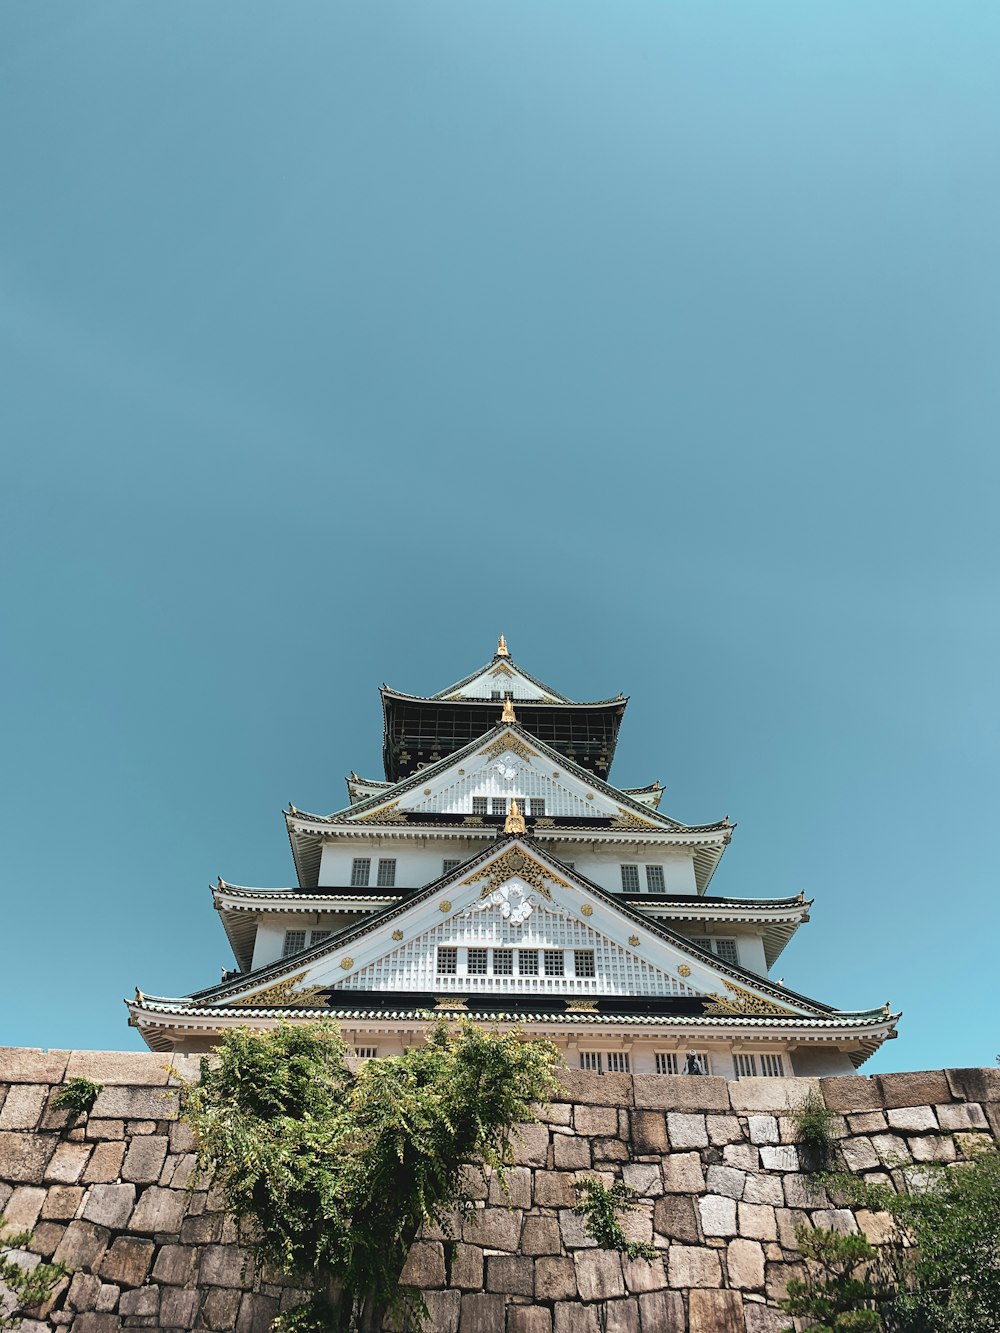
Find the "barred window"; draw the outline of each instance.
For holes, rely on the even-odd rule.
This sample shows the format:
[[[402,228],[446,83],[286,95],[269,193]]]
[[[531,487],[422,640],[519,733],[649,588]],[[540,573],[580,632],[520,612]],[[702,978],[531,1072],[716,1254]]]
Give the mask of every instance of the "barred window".
[[[655,1055],[655,1070],[657,1074],[663,1074],[676,1075],[678,1072],[678,1057],[676,1053],[657,1052]]]
[[[538,956],[537,951],[532,950],[518,949],[518,973],[522,976],[537,976],[539,971],[538,964]]]
[[[621,867],[622,890],[626,892],[639,892],[639,874],[637,865],[622,864]]]
[[[612,1051],[607,1053],[607,1064],[608,1072],[617,1072],[628,1073],[630,1070],[630,1061],[628,1052],[616,1052]]]
[[[781,1054],[762,1054],[760,1058],[761,1060],[761,1074],[765,1077],[784,1077],[783,1060]]]
[[[448,874],[458,869],[463,862],[459,859],[445,859],[443,862],[442,874]]]
[[[468,948],[468,973],[471,975],[486,975],[488,970],[488,950],[485,948]]]
[[[306,932],[303,930],[287,930],[285,934],[282,955],[282,957],[287,957],[305,948],[306,940]]]
[[[351,882],[351,887],[368,887],[370,878],[371,858],[354,858],[352,863]]]
[[[756,1057],[752,1054],[736,1053],[734,1057],[735,1069],[737,1078],[756,1077]]]
[[[560,977],[564,975],[564,955],[562,950],[544,950],[544,975],[551,977]]]
[[[580,1051],[579,1055],[580,1061],[580,1069],[598,1073],[599,1074],[603,1073],[603,1066],[602,1053],[598,1051]]]
[[[496,948],[493,954],[493,965],[494,975],[501,976],[510,976],[513,972],[513,951],[509,949]]]
[[[359,1059],[372,1059],[377,1058],[377,1047],[354,1047],[354,1056]]]
[[[736,940],[729,938],[718,938],[714,940],[714,950],[717,956],[726,962],[738,965],[739,960]]]
[[[486,815],[488,811],[488,805],[487,798],[483,797],[473,797],[472,802],[472,813],[479,815]]]
[[[437,971],[439,975],[457,975],[457,961],[458,951],[456,947],[446,946],[438,946],[437,953]]]
[[[545,798],[530,798],[530,817],[543,817],[545,814]]]
[[[663,866],[658,864],[651,864],[646,866],[646,876],[647,890],[652,893],[661,893],[665,891],[665,883]]]
[[[576,976],[593,978],[596,974],[595,969],[595,955],[593,949],[579,949],[574,951],[574,967]]]
[[[396,873],[396,859],[380,859],[378,863],[377,874],[377,887],[391,887],[395,886]]]
[[[333,933],[330,929],[312,930],[310,937],[310,945],[312,946],[317,944],[330,937]]]
[[[491,808],[490,813],[495,816],[502,816],[507,814],[507,799],[502,798],[492,798],[491,803]]]

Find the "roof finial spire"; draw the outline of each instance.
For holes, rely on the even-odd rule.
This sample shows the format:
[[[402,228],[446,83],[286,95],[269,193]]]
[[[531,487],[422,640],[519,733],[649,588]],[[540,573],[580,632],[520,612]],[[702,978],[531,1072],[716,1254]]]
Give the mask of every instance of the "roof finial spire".
[[[509,695],[505,695],[501,717],[501,723],[507,724],[516,722],[516,715],[514,710],[512,697]]]
[[[526,824],[516,798],[512,798],[509,811],[505,821],[504,830],[505,834],[522,834],[526,832]]]
[[[510,657],[504,634],[500,634],[498,640],[496,656],[506,658]]]

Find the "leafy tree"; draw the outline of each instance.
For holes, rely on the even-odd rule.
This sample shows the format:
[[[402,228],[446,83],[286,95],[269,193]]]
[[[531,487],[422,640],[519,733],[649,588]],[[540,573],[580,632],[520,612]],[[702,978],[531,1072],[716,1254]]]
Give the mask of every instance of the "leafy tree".
[[[0,1329],[6,1330],[18,1328],[26,1314],[47,1301],[62,1278],[69,1275],[70,1270],[61,1264],[39,1263],[32,1268],[23,1267],[11,1255],[12,1251],[25,1248],[31,1243],[32,1235],[27,1231],[6,1234],[7,1220],[0,1212]]]
[[[878,1258],[877,1252],[861,1234],[845,1233],[802,1225],[795,1229],[796,1243],[806,1262],[807,1274],[806,1279],[791,1279],[787,1285],[787,1297],[777,1302],[785,1313],[801,1318],[813,1318],[817,1321],[801,1326],[813,1333],[878,1333],[884,1326],[875,1307],[879,1294],[868,1275],[869,1266]],[[794,1333],[790,1327],[785,1333]]]
[[[425,1221],[447,1225],[453,1210],[471,1205],[465,1163],[472,1161],[504,1178],[516,1124],[536,1119],[532,1105],[552,1095],[558,1053],[548,1042],[526,1041],[517,1033],[495,1035],[466,1022],[453,1030],[442,1022],[431,1029],[427,1042],[397,1058],[367,1061],[352,1072],[346,1065],[344,1044],[333,1021],[308,1026],[283,1026],[266,1033],[237,1030],[224,1040],[217,1064],[203,1062],[200,1083],[185,1091],[185,1115],[197,1133],[199,1165],[212,1171],[235,1218],[251,1223],[259,1258],[313,1284],[310,1302],[281,1317],[275,1326],[298,1333],[322,1329],[375,1333],[388,1312],[410,1327],[420,1324],[426,1311],[419,1293],[399,1289],[399,1278],[411,1244]]]

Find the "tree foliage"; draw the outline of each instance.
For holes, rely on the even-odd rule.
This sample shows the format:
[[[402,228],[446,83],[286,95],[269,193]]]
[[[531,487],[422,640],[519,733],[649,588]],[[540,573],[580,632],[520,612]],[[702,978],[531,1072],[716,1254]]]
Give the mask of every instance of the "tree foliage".
[[[452,1210],[470,1205],[465,1163],[474,1162],[503,1179],[517,1123],[534,1120],[533,1105],[551,1096],[558,1054],[548,1042],[525,1041],[518,1033],[490,1034],[466,1022],[454,1030],[442,1023],[431,1029],[426,1043],[392,1059],[370,1060],[353,1071],[346,1066],[344,1044],[333,1021],[308,1026],[283,1026],[265,1033],[241,1029],[226,1037],[217,1063],[203,1062],[200,1084],[186,1090],[184,1114],[197,1133],[199,1165],[212,1171],[235,1218],[251,1223],[257,1255],[293,1277],[312,1280],[313,1298],[276,1324],[286,1330],[376,1330],[390,1311],[404,1323],[417,1324],[424,1309],[419,1293],[400,1291],[399,1278],[413,1239],[427,1220],[447,1226]]]
[[[8,1232],[6,1218],[0,1212],[0,1330],[18,1329],[26,1314],[49,1300],[58,1282],[71,1271],[62,1264],[38,1263],[33,1267],[28,1267],[17,1262],[12,1252],[26,1249],[32,1241],[32,1234],[28,1231]]]
[[[796,1243],[806,1263],[806,1279],[789,1279],[786,1297],[778,1301],[779,1307],[787,1314],[817,1321],[800,1325],[813,1333],[877,1333],[883,1326],[875,1305],[879,1294],[867,1272],[878,1253],[861,1234],[845,1233],[802,1225],[795,1229]]]

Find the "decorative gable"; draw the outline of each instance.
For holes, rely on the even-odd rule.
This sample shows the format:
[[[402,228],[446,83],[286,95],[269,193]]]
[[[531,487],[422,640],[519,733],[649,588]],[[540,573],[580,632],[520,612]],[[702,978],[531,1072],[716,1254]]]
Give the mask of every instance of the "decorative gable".
[[[562,702],[561,696],[547,690],[516,667],[505,660],[495,662],[443,697],[450,699],[480,699],[501,698],[510,694],[514,700],[535,700],[545,703]]]

